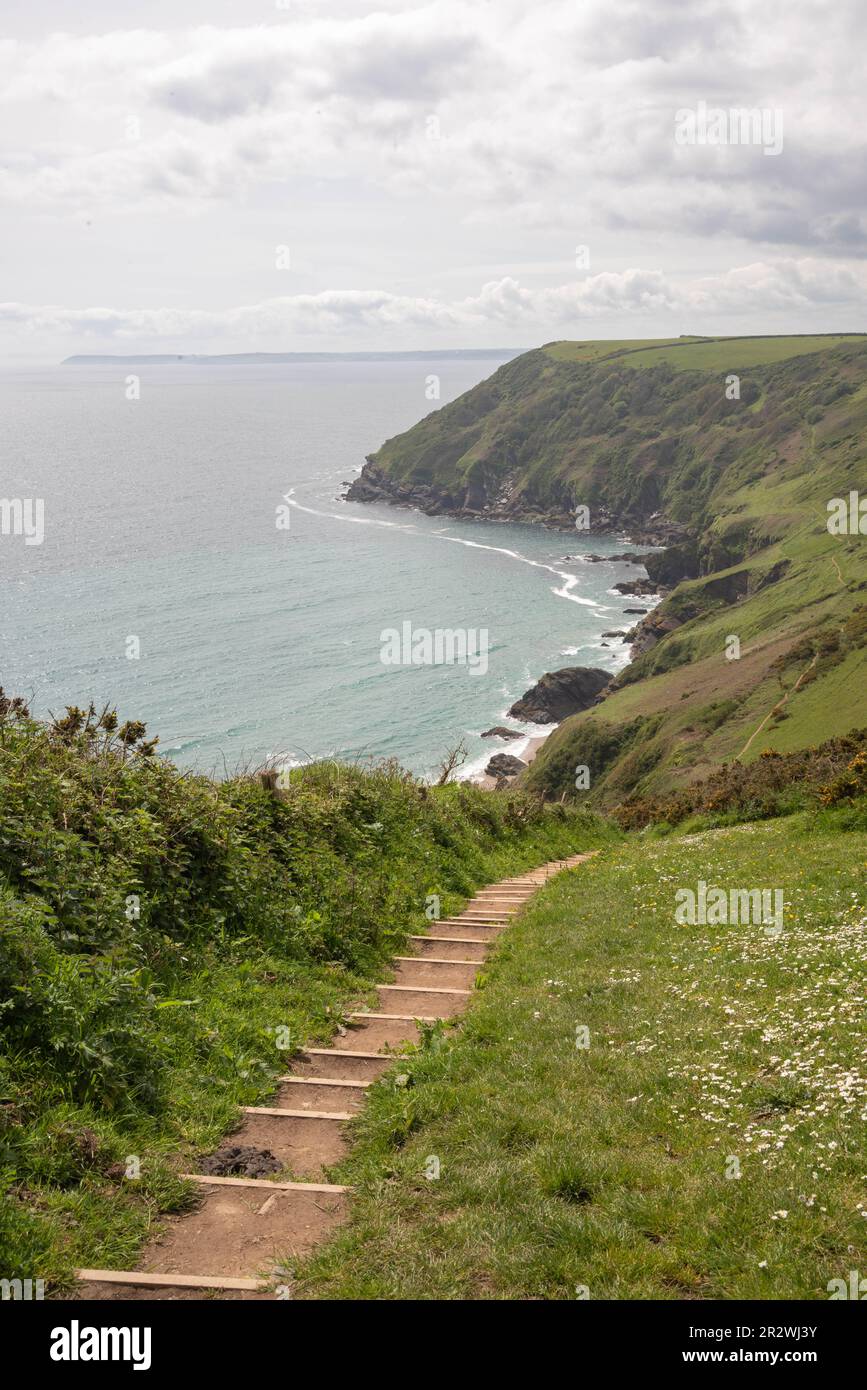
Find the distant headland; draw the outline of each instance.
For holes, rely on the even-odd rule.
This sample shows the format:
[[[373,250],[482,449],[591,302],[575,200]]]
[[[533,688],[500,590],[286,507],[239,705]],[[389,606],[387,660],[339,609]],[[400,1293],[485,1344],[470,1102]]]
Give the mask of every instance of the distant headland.
[[[485,348],[475,349],[432,349],[427,350],[335,352],[242,353],[212,355],[202,354],[76,354],[63,359],[60,365],[163,364],[211,365],[261,365],[339,361],[349,361],[480,360],[508,361],[521,355],[524,349]]]

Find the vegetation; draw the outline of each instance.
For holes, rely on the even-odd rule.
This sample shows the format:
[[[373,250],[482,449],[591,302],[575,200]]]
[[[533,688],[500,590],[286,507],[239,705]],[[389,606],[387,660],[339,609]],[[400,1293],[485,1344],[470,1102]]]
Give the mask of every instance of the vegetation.
[[[864,485],[867,429],[867,339],[862,335],[816,335],[803,337],[556,343],[511,361],[480,385],[383,446],[371,461],[380,476],[400,488],[427,488],[431,503],[494,517],[567,523],[577,504],[589,506],[591,527],[638,533],[667,524],[676,544],[647,558],[650,575],[673,589],[640,629],[642,653],[619,675],[603,704],[565,721],[545,743],[522,781],[547,796],[573,798],[576,766],[592,768],[588,803],[609,809],[630,797],[647,798],[679,792],[708,777],[723,762],[756,760],[764,750],[788,754],[846,734],[863,723],[867,660],[867,546],[862,535],[833,535],[827,530],[828,502]],[[731,373],[739,378],[736,398],[726,390]],[[737,656],[730,655],[733,635],[741,643]]]
[[[276,798],[253,776],[218,782],[182,773],[156,755],[141,723],[120,723],[113,711],[76,710],[46,725],[30,717],[23,703],[0,696],[0,1267],[4,1277],[39,1275],[62,1286],[76,1265],[131,1264],[155,1217],[190,1200],[177,1174],[237,1123],[240,1105],[257,1103],[271,1092],[291,1050],[329,1038],[347,1009],[365,995],[409,933],[423,925],[426,894],[440,893],[444,912],[451,911],[480,884],[581,849],[604,834],[585,812],[548,807],[527,793],[495,798],[467,784],[428,788],[392,764],[368,769],[328,763],[294,771],[286,794]]]
[[[360,1186],[350,1224],[310,1260],[296,1265],[295,1297],[335,1299],[828,1299],[828,1281],[866,1267],[867,1233],[862,1135],[867,1093],[863,984],[867,953],[867,809],[862,797],[856,831],[845,808],[691,835],[635,835],[552,882],[500,940],[481,994],[458,1030],[439,1031],[402,1067],[410,1089],[382,1078],[355,1124],[358,1143],[339,1176]],[[675,892],[702,879],[721,886],[770,885],[784,892],[784,930],[776,938],[757,925],[682,926],[675,921]],[[429,1180],[431,1155],[439,1159],[439,1179]]]
[[[640,829],[652,824],[676,825],[698,816],[712,824],[769,818],[804,808],[850,801],[867,791],[864,769],[867,765],[867,729],[859,729],[846,736],[829,740],[817,748],[784,755],[767,749],[755,762],[725,764],[709,777],[667,797],[630,797],[612,810],[613,817],[623,829]]]
[[[360,1188],[349,1227],[295,1271],[299,1298],[825,1298],[828,1281],[865,1266],[863,970],[867,959],[867,729],[867,551],[863,536],[830,534],[826,505],[863,481],[867,406],[867,338],[829,336],[550,345],[520,358],[380,451],[373,463],[401,497],[421,487],[435,505],[509,518],[563,521],[579,503],[606,529],[662,525],[677,542],[647,559],[649,573],[672,590],[639,630],[640,651],[599,705],[562,723],[512,790],[496,795],[452,780],[465,750],[447,752],[434,788],[394,766],[320,764],[294,771],[278,796],[275,775],[212,779],[184,774],[158,756],[143,724],[90,708],[42,724],[0,690],[0,1273],[67,1283],[76,1264],[129,1266],[156,1218],[193,1200],[178,1175],[271,1091],[292,1050],[327,1039],[415,930],[431,893],[449,914],[480,885],[593,845],[606,853],[552,883],[503,935],[461,1027],[427,1026],[397,1085],[386,1074],[355,1123],[358,1145],[334,1176]],[[783,933],[752,925],[680,926],[675,893],[703,881],[743,891],[756,884],[784,893]],[[723,388],[729,373],[741,375],[735,400]],[[589,793],[575,787],[582,766],[590,769]]]

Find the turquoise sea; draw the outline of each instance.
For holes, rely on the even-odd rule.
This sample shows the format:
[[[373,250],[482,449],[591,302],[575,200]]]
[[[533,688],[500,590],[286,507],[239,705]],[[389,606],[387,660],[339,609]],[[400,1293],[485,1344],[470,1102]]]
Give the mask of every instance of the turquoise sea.
[[[611,585],[638,572],[622,563],[596,564],[563,556],[622,551],[623,540],[428,517],[413,511],[345,503],[340,496],[370,451],[429,412],[425,379],[440,376],[442,405],[497,369],[497,360],[340,361],[270,365],[63,366],[6,370],[0,378],[0,497],[44,499],[45,535],[42,545],[25,545],[22,535],[0,534],[0,684],[29,698],[36,714],[88,702],[116,704],[123,718],[140,718],[178,764],[218,774],[275,757],[288,764],[334,754],[358,758],[392,756],[422,775],[462,736],[470,749],[469,773],[504,744],[479,737],[541,673],[566,665],[597,665],[616,670],[627,657],[622,643],[601,646],[601,632],[633,625],[623,609],[647,604],[612,593]],[[380,658],[382,632],[408,622],[423,629],[487,629],[488,671],[474,674],[465,666],[386,666]],[[140,376],[140,399],[127,400],[126,377]]]

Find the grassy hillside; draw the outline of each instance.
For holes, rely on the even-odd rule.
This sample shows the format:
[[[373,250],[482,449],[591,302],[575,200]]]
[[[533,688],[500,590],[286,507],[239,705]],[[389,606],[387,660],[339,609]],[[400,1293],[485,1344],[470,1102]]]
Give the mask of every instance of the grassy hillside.
[[[399,1067],[410,1087],[382,1078],[355,1126],[359,1144],[340,1174],[359,1186],[352,1222],[322,1252],[296,1267],[295,1297],[402,1299],[828,1299],[828,1281],[867,1264],[863,1137],[867,1098],[864,973],[867,962],[867,802],[817,814],[674,837],[634,836],[551,883],[501,939],[483,991],[457,1032],[444,1032]],[[783,931],[771,938],[760,925],[678,925],[675,892],[701,879],[726,888],[770,884],[784,893]],[[440,1159],[439,1179],[427,1179],[431,1155]]]
[[[424,925],[426,895],[437,892],[445,915],[481,884],[578,850],[608,835],[583,813],[547,807],[520,793],[502,801],[470,786],[425,787],[395,766],[364,769],[328,763],[296,771],[284,800],[275,799],[254,777],[217,782],[183,773],[151,754],[142,724],[118,724],[115,714],[72,710],[52,725],[39,723],[0,693],[0,1276],[67,1282],[75,1265],[132,1267],[140,1244],[162,1212],[184,1208],[191,1199],[178,1175],[236,1124],[240,1110],[269,1096],[292,1051],[328,1039],[352,1002],[364,999],[408,934]]]
[[[647,559],[650,576],[675,589],[638,631],[642,653],[620,676],[605,703],[566,722],[547,742],[525,779],[528,786],[554,796],[574,796],[574,769],[591,767],[590,802],[612,805],[626,797],[672,791],[703,777],[724,759],[755,760],[765,750],[789,752],[847,732],[865,721],[867,549],[863,535],[829,535],[827,503],[867,484],[867,339],[855,334],[787,338],[687,339],[651,342],[555,343],[513,361],[457,401],[428,417],[373,456],[354,495],[388,497],[431,509],[568,526],[578,504],[590,507],[591,530],[661,533],[672,545]],[[739,375],[739,399],[728,399],[725,380]]]

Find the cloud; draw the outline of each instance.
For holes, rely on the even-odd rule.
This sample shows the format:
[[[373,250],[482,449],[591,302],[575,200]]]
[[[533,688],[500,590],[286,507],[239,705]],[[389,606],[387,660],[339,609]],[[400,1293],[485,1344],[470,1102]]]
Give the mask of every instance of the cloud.
[[[380,332],[405,329],[414,331],[520,328],[529,334],[623,316],[639,319],[661,313],[700,316],[750,313],[773,314],[867,303],[867,272],[862,266],[829,268],[823,261],[805,259],[752,264],[715,276],[703,277],[675,284],[659,270],[631,269],[619,273],[605,272],[551,288],[529,289],[510,276],[484,284],[476,295],[453,301],[393,294],[382,290],[334,290],[280,297],[222,310],[164,308],[127,310],[98,307],[78,309],[55,305],[0,304],[0,326],[22,333],[67,335],[84,342],[164,344],[173,348],[195,341],[256,342],[292,339],[295,335],[342,335],[364,330]]]
[[[274,23],[48,36],[41,41],[0,43],[0,101],[33,133],[25,157],[3,161],[0,194],[8,206],[54,211],[82,203],[130,212],[153,203],[194,208],[216,201],[233,202],[311,176],[378,190],[389,198],[440,197],[476,220],[572,218],[608,229],[658,230],[846,255],[867,253],[867,234],[860,183],[867,147],[858,64],[850,61],[864,35],[864,12],[856,0],[838,0],[833,23],[818,32],[815,7],[803,0],[757,6],[754,0],[700,0],[685,17],[681,0],[657,0],[651,9],[632,0],[541,0],[531,7],[509,0],[483,6],[457,0],[387,6],[369,15],[303,6],[277,11]],[[676,146],[674,112],[702,101],[725,106],[773,106],[784,113],[784,152],[772,160],[752,146]],[[142,132],[133,148],[124,129],[132,112]],[[55,119],[30,119],[37,103]]]

